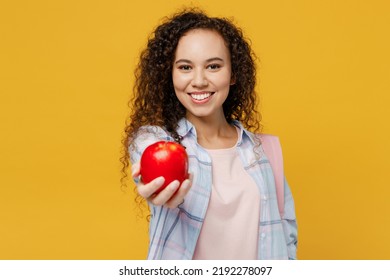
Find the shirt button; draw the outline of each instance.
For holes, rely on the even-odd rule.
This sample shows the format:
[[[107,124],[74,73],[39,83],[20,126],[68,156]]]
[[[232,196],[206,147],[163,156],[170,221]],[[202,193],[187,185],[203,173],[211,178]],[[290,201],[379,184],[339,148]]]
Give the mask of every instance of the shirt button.
[[[267,196],[264,196],[263,199],[265,201],[267,201],[268,197],[267,199]]]
[[[262,233],[261,236],[262,239],[264,239],[266,235],[265,233]]]

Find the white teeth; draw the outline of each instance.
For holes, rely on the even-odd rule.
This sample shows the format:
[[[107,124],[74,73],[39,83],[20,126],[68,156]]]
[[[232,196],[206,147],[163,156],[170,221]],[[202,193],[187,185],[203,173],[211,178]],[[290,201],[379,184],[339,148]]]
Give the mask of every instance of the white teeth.
[[[211,93],[205,93],[201,94],[191,94],[191,97],[196,100],[200,101],[205,99],[211,96]]]

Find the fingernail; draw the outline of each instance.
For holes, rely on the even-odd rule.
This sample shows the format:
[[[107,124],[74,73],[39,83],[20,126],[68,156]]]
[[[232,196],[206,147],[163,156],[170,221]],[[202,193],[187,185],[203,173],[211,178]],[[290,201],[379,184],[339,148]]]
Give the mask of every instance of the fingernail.
[[[180,182],[176,180],[169,186],[170,188],[170,190],[174,191],[180,186]]]
[[[164,183],[165,179],[164,177],[158,177],[155,182],[157,185],[162,185]]]
[[[190,183],[191,182],[187,179],[183,182],[182,187],[183,189],[187,189],[189,187]]]

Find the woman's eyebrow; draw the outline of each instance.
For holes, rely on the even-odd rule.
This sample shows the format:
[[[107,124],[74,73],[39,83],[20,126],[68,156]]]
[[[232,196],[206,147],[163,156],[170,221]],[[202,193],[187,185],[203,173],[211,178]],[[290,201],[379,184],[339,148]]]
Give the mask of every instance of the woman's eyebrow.
[[[207,63],[208,61],[208,63],[212,61],[219,61],[223,62],[224,60],[222,58],[218,57],[213,57],[206,60]],[[192,61],[187,59],[180,59],[176,61],[175,64],[180,63],[192,63]]]
[[[223,62],[224,60],[222,58],[218,57],[212,57],[214,58],[210,58],[205,61],[208,62],[215,61],[215,60]]]
[[[176,61],[175,64],[182,63],[186,63],[190,64],[192,62],[190,60],[184,59],[180,59]]]

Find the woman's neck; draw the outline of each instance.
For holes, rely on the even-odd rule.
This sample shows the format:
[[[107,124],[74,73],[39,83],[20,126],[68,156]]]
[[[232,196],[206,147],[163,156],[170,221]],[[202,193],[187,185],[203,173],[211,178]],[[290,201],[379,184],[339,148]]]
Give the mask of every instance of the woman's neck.
[[[197,140],[199,144],[203,147],[207,149],[223,149],[232,147],[236,144],[238,139],[238,135],[235,127],[229,124],[224,117],[222,118],[205,118],[193,117],[187,116],[188,120],[193,124],[196,130],[197,134]]]

